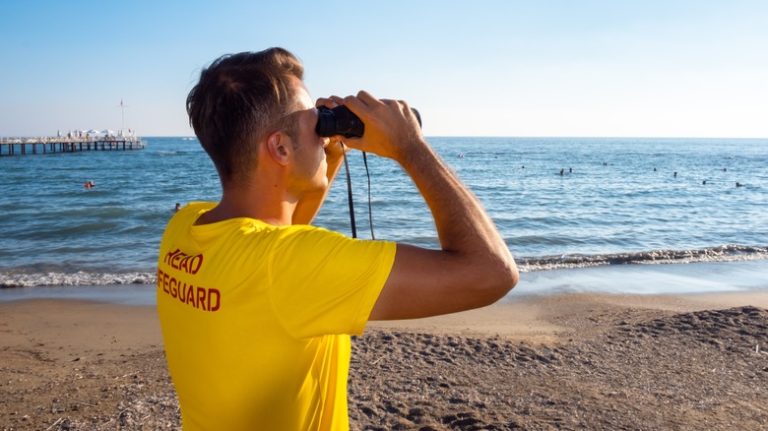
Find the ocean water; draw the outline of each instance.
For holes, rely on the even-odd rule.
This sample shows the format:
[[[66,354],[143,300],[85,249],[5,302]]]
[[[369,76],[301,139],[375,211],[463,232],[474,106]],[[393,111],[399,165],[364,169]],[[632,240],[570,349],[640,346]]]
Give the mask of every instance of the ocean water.
[[[746,260],[755,287],[768,277],[768,140],[696,139],[520,138],[433,138],[428,139],[453,170],[477,195],[497,225],[523,271],[534,273],[533,278],[546,279],[549,271],[587,271],[592,267],[642,268],[650,264],[685,265],[698,262],[716,263],[739,275]],[[219,199],[220,189],[215,170],[194,138],[146,138],[147,148],[139,151],[97,152],[0,157],[0,287],[67,285],[153,284],[157,245],[176,202]],[[439,245],[430,213],[413,185],[394,162],[369,155],[370,191],[361,154],[354,152],[349,155],[358,237],[371,238],[371,223],[376,237],[435,248]],[[342,170],[315,224],[351,234],[345,178]],[[82,187],[85,180],[95,181],[96,187],[88,191]],[[368,208],[369,190],[372,224]]]

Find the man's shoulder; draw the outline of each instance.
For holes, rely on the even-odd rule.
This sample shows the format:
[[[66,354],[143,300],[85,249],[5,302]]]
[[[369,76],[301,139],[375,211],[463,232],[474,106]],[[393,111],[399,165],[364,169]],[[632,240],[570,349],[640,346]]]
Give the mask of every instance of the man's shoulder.
[[[169,219],[164,232],[164,237],[171,235],[175,236],[189,231],[189,229],[201,215],[215,206],[215,203],[211,202],[191,202],[181,208]]]
[[[215,207],[215,202],[192,201],[180,208],[170,219],[169,224],[182,222],[190,219],[194,222],[199,216]]]
[[[338,244],[342,244],[350,242],[359,242],[360,240],[353,239],[339,232],[322,227],[310,225],[291,225],[278,227],[274,231],[276,240],[285,244],[291,244],[300,243],[304,245],[310,245],[314,247],[321,247],[325,245]]]
[[[292,225],[279,228],[274,238],[275,250],[276,255],[283,257],[301,255],[308,260],[319,259],[329,256],[345,255],[345,260],[356,260],[361,259],[368,260],[373,256],[381,253],[394,255],[396,243],[388,241],[359,239],[352,238],[339,232],[325,228],[309,225]]]
[[[188,216],[193,215],[199,215],[212,209],[216,206],[216,202],[202,201],[190,201],[177,212],[176,215]]]

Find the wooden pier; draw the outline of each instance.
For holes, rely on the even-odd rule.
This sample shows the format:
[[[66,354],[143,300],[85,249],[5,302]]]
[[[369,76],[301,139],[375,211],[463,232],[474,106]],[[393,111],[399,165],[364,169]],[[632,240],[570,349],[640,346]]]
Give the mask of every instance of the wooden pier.
[[[108,137],[82,137],[78,138],[62,137],[18,138],[0,138],[0,156],[8,156],[34,154],[65,153],[88,151],[115,151],[138,150],[143,149],[145,145],[139,137],[106,136]]]

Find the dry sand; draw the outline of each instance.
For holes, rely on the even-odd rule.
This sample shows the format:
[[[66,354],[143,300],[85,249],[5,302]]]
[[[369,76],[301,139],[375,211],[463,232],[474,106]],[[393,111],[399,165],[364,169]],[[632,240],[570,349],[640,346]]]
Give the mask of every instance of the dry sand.
[[[510,429],[699,430],[768,430],[768,292],[709,295],[663,296],[570,295],[515,298],[488,308],[448,316],[403,322],[375,322],[354,344],[350,382],[349,410],[352,430],[506,430]],[[61,300],[29,300],[0,303],[0,429],[61,430],[124,429],[129,430],[178,429],[178,408],[164,361],[161,338],[154,308]]]

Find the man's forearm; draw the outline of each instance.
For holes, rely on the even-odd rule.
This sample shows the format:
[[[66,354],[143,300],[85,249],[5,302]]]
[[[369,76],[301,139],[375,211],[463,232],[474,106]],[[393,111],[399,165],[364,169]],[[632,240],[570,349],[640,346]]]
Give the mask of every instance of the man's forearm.
[[[425,199],[433,214],[442,250],[479,257],[494,258],[511,261],[511,256],[507,247],[497,230],[477,199],[458,179],[455,175],[440,159],[426,142],[421,141],[407,147],[407,153],[399,157],[399,162],[412,179]]]
[[[510,253],[489,217],[485,213],[479,202],[424,141],[420,139],[402,147],[407,153],[394,156],[413,180],[429,206],[435,221],[442,249],[438,251],[398,244],[395,260],[390,275],[371,315],[371,319],[383,320],[426,317],[471,309],[491,304],[506,294],[517,283],[518,273]]]

